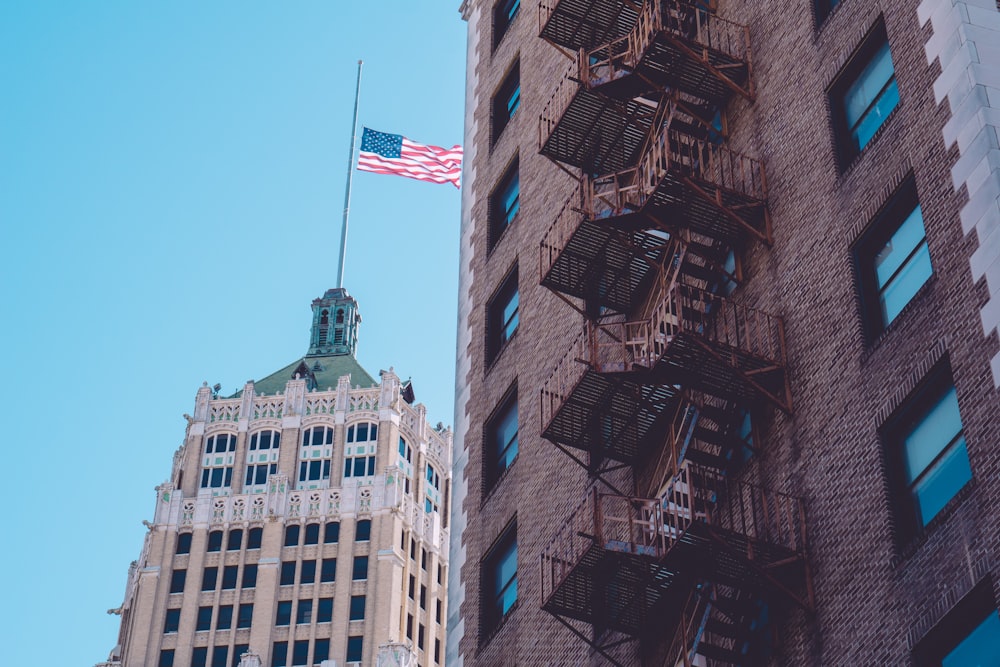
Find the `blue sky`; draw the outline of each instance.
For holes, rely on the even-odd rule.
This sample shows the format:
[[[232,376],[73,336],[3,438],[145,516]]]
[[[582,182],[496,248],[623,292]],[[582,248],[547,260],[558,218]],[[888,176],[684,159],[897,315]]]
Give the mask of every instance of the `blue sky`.
[[[318,2],[58,2],[14,0],[0,4],[0,306],[4,312],[3,364],[7,473],[0,495],[7,517],[0,550],[4,663],[94,664],[104,659],[116,640],[118,620],[104,611],[121,604],[128,564],[140,554],[144,519],[152,519],[155,486],[166,478],[199,385],[220,382],[226,394],[289,363],[307,350],[311,300],[335,283],[357,59],[364,59],[360,124],[446,147],[462,142],[466,26],[454,1],[384,0],[378,3]],[[373,374],[390,366],[413,383],[431,421],[452,424],[459,236],[459,193],[455,188],[394,177],[355,173],[345,285],[358,300],[363,318],[358,359]]]

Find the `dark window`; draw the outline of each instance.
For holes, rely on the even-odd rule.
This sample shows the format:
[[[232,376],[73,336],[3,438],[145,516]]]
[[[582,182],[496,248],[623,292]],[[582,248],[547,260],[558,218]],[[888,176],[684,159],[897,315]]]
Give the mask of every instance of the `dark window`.
[[[191,667],[207,667],[207,655],[208,651],[207,647],[195,647],[192,652]]]
[[[314,649],[313,664],[318,664],[325,660],[329,659],[330,639],[316,639],[314,645]]]
[[[357,521],[356,530],[355,541],[366,541],[370,540],[371,528],[371,521],[366,519]]]
[[[216,646],[213,648],[212,667],[227,667],[228,657],[228,646]]]
[[[242,588],[255,588],[256,584],[258,568],[258,564],[246,564],[244,567],[242,583]]]
[[[250,628],[252,624],[253,612],[253,603],[241,603],[238,609],[237,624],[237,628]]]
[[[352,578],[354,580],[363,580],[367,579],[368,573],[368,556],[355,556],[353,561]]]
[[[345,457],[344,478],[371,476],[375,474],[376,457],[373,454],[368,456]]]
[[[324,543],[328,544],[333,543],[337,543],[339,539],[339,534],[340,524],[337,522],[333,522],[325,524],[324,535]]]
[[[227,630],[232,627],[233,609],[233,605],[220,605],[217,616],[216,625],[216,630]]]
[[[519,172],[519,162],[516,158],[501,178],[489,199],[489,205],[488,246],[490,250],[494,247],[505,229],[513,222],[519,211],[519,195],[520,191]]]
[[[935,370],[928,381],[909,398],[897,416],[885,425],[885,430],[892,452],[898,484],[898,501],[902,539],[907,539],[930,522],[972,477],[956,392],[948,368]]]
[[[276,449],[278,449],[280,444],[280,432],[274,431],[262,431],[251,435],[249,447],[250,451]]]
[[[520,9],[520,0],[498,0],[493,10],[493,48],[497,47]]]
[[[163,649],[160,653],[158,667],[173,667],[174,663],[174,649]]]
[[[323,559],[321,563],[321,582],[324,583],[334,582],[336,574],[336,558],[330,558],[326,559]]]
[[[167,609],[164,624],[164,633],[173,633],[178,632],[180,615],[180,609]]]
[[[424,646],[424,642],[425,626],[421,623],[418,627],[418,634],[417,643],[418,649],[423,650]]]
[[[217,552],[221,550],[223,538],[223,531],[211,531],[208,536],[207,549],[208,552]]]
[[[217,584],[218,568],[216,567],[206,567],[203,572],[202,591],[211,591],[216,589]]]
[[[437,570],[437,584],[441,584],[443,580],[443,566],[439,564]]]
[[[407,638],[412,640],[413,636],[413,615],[408,613],[407,619],[406,630],[406,634]]]
[[[176,554],[186,554],[190,553],[192,542],[192,533],[188,532],[180,533],[177,538],[176,549]]]
[[[434,663],[440,663],[440,640],[435,638],[434,643]]]
[[[307,665],[308,658],[309,640],[296,640],[293,645],[292,665],[294,666]]]
[[[296,615],[296,624],[307,624],[312,622],[313,605],[312,600],[306,599],[299,599]]]
[[[855,248],[855,260],[861,292],[860,296],[866,332],[870,340],[878,336],[898,315],[932,274],[932,266],[926,240],[921,208],[919,204],[914,181],[912,177],[905,182],[872,222],[870,228],[858,242]]]
[[[222,580],[222,590],[235,589],[237,584],[238,569],[238,565],[232,565],[230,566],[224,566]]]
[[[249,644],[238,644],[234,646],[234,651],[233,658],[230,664],[230,667],[238,667],[243,654],[248,652],[249,648]]]
[[[495,94],[492,101],[492,142],[496,142],[507,125],[518,110],[520,102],[520,91],[519,62],[515,62]]]
[[[205,466],[202,471],[201,488],[218,488],[231,486],[232,474],[232,454],[235,450],[237,438],[235,434],[217,434],[207,438],[206,442],[204,462]]]
[[[304,560],[301,565],[300,584],[311,584],[315,582],[316,570],[316,560]]]
[[[211,606],[203,606],[198,608],[197,616],[196,631],[206,631],[211,629],[212,614],[213,610]]]
[[[249,529],[248,538],[247,549],[258,549],[261,547],[262,537],[262,528],[258,527],[254,527]]]
[[[518,326],[519,319],[518,272],[516,264],[487,305],[486,356],[487,364],[493,363],[502,348],[514,334]]]
[[[237,551],[241,548],[243,532],[241,529],[235,529],[230,531],[228,535],[227,546],[227,551]]]
[[[420,601],[419,599],[420,608],[426,610],[426,603],[427,589],[425,585],[421,584],[420,589]]]
[[[437,599],[436,604],[435,621],[440,624],[442,617],[442,601]]]
[[[426,549],[421,549],[421,566],[422,570],[427,571],[428,559],[428,553]]]
[[[294,585],[296,564],[295,561],[286,561],[281,563],[280,580],[280,585]]]
[[[483,478],[486,490],[490,489],[513,462],[518,452],[518,405],[517,388],[515,384],[508,392],[485,425],[485,453],[483,458],[485,469]]]
[[[324,623],[331,622],[332,618],[333,602],[333,598],[319,598],[317,606],[316,623]]]
[[[880,22],[868,35],[830,89],[830,99],[836,125],[835,129],[842,166],[846,167],[867,145],[900,101],[892,60],[884,26]]]
[[[351,596],[349,618],[350,621],[363,620],[365,616],[366,597],[362,595],[363,596]]]
[[[274,642],[272,650],[272,667],[286,667],[287,663],[287,652],[288,644],[285,640],[281,642]]]
[[[348,662],[361,662],[363,651],[363,636],[348,636],[346,660]]]
[[[291,546],[298,546],[299,541],[300,529],[299,525],[290,525],[285,528],[284,542],[284,546],[288,547]]]
[[[839,0],[815,0],[817,20],[821,24],[825,19],[839,3]]]
[[[506,530],[486,556],[483,562],[481,586],[483,591],[482,626],[487,632],[495,628],[512,608],[517,600],[517,552],[516,523]]]
[[[180,593],[184,591],[186,576],[186,570],[182,569],[172,571],[169,593]]]
[[[410,600],[414,599],[415,589],[415,578],[413,574],[409,575],[408,596]]]
[[[306,524],[305,530],[304,541],[305,545],[316,545],[319,541],[319,531],[320,525],[317,523]]]
[[[992,591],[992,582],[986,579],[956,605],[932,631],[914,649],[915,662],[920,667],[960,667],[975,666],[990,667],[1000,664],[1000,620]]]
[[[291,621],[292,607],[292,601],[279,601],[277,604],[275,625],[280,626],[289,625]]]

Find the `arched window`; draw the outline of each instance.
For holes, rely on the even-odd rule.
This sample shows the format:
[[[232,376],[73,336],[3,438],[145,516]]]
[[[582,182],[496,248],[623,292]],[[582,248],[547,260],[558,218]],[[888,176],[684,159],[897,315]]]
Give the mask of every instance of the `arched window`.
[[[359,520],[356,525],[355,541],[369,541],[371,532],[371,521],[367,519]]]
[[[205,447],[201,480],[201,488],[226,489],[226,491],[215,491],[212,495],[228,494],[228,489],[231,485],[234,459],[237,439],[236,434],[222,433],[209,436],[205,441]]]
[[[363,422],[347,427],[347,441],[345,447],[345,459],[344,478],[353,478],[373,476],[375,472],[378,427],[376,423]]]
[[[210,532],[208,538],[207,551],[212,552],[216,552],[221,550],[223,536],[223,532],[220,530],[215,530]]]
[[[314,545],[319,543],[319,532],[320,524],[316,523],[310,523],[305,526],[304,537],[304,545]]]
[[[242,529],[233,529],[228,533],[227,548],[228,551],[238,551],[241,547],[242,543],[243,531]]]
[[[266,491],[266,484],[268,476],[277,473],[280,439],[280,432],[276,430],[264,430],[250,434],[247,456],[246,472],[244,484],[244,493],[260,493]]]
[[[296,524],[286,526],[283,546],[289,547],[298,546],[300,531],[300,526]]]
[[[324,543],[327,544],[337,543],[339,539],[339,532],[340,526],[339,522],[330,522],[325,525],[324,536]]]
[[[254,527],[249,530],[248,536],[247,549],[260,549],[262,540],[262,527]]]
[[[333,428],[329,426],[314,426],[303,431],[300,452],[300,460],[298,484],[299,489],[323,488],[327,486],[330,475],[330,461],[333,451]]]
[[[178,554],[189,554],[190,552],[192,541],[192,533],[188,532],[178,534],[177,539],[175,553]]]
[[[344,322],[344,310],[342,309],[338,309],[336,315],[336,324],[343,324]]]

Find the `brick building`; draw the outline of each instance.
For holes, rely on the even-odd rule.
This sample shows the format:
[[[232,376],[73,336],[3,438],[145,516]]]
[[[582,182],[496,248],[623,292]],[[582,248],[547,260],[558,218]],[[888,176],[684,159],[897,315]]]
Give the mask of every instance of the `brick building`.
[[[274,667],[289,665],[412,667],[442,664],[444,655],[451,448],[451,430],[428,425],[424,405],[414,404],[413,388],[388,370],[377,381],[355,361],[359,320],[356,300],[339,287],[312,302],[313,320],[308,354],[227,398],[205,385],[198,391],[182,445],[175,454],[169,480],[157,487],[155,511],[138,560],[130,567],[124,603],[116,612],[122,617],[119,639],[105,667]]]
[[[996,334],[1000,318],[1000,13],[995,0],[754,0],[465,0],[462,9],[469,33],[459,324],[451,596],[447,654],[449,665],[969,665],[1000,661],[1000,454],[1000,347]]]

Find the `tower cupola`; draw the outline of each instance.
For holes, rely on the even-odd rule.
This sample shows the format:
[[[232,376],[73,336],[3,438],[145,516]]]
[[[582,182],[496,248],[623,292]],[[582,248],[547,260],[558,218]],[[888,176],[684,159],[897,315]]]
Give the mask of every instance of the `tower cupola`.
[[[356,354],[358,330],[361,320],[356,301],[344,288],[334,288],[326,291],[322,298],[315,299],[312,303],[313,319],[308,356]]]

